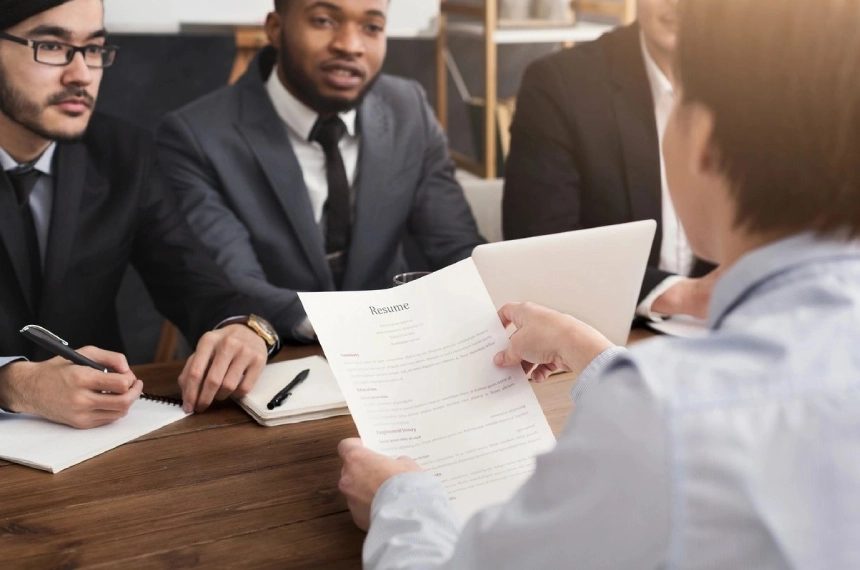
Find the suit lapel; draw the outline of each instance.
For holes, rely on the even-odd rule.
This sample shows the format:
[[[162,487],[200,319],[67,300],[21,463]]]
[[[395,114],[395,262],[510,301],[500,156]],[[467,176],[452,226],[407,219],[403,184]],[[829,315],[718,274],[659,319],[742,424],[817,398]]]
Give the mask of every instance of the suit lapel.
[[[55,188],[44,270],[44,285],[41,312],[45,314],[52,313],[49,305],[56,296],[47,294],[51,291],[58,291],[62,289],[77,231],[81,210],[81,201],[87,179],[86,175],[89,164],[85,145],[81,142],[58,144],[54,172]]]
[[[618,41],[610,45],[610,67],[614,86],[613,105],[619,131],[629,200],[633,219],[654,219],[658,221],[658,229],[652,250],[651,263],[656,264],[659,260],[660,245],[662,241],[661,221],[662,217],[662,180],[660,168],[659,143],[653,99],[641,50],[638,26],[633,26],[620,32]]]
[[[325,246],[321,232],[315,221],[312,207],[301,167],[290,142],[286,128],[278,116],[265,89],[263,81],[263,68],[271,69],[270,55],[265,50],[253,63],[239,84],[242,90],[241,111],[236,126],[254,154],[260,167],[265,174],[277,199],[284,211],[305,254],[309,264],[323,286],[328,289],[334,289],[333,278],[326,259]]]
[[[349,253],[349,259],[344,281],[344,289],[352,289],[368,281],[368,273],[378,271],[372,262],[375,255],[380,249],[377,239],[380,224],[385,222],[384,210],[386,206],[391,159],[394,154],[393,117],[390,109],[379,95],[371,91],[367,96],[359,110],[359,123],[361,139],[361,147],[355,186],[354,220]]]
[[[11,183],[6,174],[0,174],[0,237],[7,252],[20,287],[23,296],[26,300],[31,310],[34,305],[32,286],[30,282],[29,261],[23,238],[24,229],[19,213],[19,209]]]

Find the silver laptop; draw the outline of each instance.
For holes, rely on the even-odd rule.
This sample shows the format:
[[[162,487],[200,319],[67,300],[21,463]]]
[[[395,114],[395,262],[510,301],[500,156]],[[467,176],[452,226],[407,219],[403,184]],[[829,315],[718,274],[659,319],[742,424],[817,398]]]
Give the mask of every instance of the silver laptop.
[[[473,251],[472,257],[497,309],[506,303],[531,301],[573,316],[593,326],[615,344],[626,344],[656,229],[656,221],[647,220],[624,224],[481,245]]]

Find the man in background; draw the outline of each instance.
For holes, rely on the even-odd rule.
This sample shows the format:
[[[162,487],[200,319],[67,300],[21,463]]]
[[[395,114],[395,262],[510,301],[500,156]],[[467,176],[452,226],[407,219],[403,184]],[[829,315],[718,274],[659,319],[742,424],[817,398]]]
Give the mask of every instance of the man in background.
[[[160,157],[189,223],[239,289],[262,303],[281,336],[307,342],[315,336],[295,291],[358,290],[387,288],[396,274],[409,271],[400,244],[408,234],[434,270],[468,257],[482,241],[449,157],[446,139],[417,83],[380,74],[386,51],[385,29],[388,0],[277,0],[265,28],[272,47],[264,48],[237,84],[220,90],[167,116],[158,134]]]
[[[124,416],[141,393],[142,383],[132,374],[124,357],[114,302],[120,282],[129,262],[139,271],[159,310],[182,330],[197,347],[179,378],[185,411],[205,410],[214,400],[249,391],[279,341],[268,323],[252,314],[256,304],[249,298],[238,294],[183,221],[153,162],[154,142],[147,133],[116,119],[93,112],[104,70],[114,62],[118,48],[106,44],[102,0],[0,0],[0,193],[0,408],[8,412],[24,412],[81,428],[103,425]],[[42,325],[77,347],[90,344],[79,352],[112,371],[107,373],[58,358],[24,338],[18,331],[29,324]]]
[[[506,240],[647,219],[657,220],[658,227],[640,295],[637,315],[650,318],[682,313],[704,318],[715,275],[706,276],[714,267],[695,258],[668,193],[660,145],[674,98],[672,61],[677,37],[677,0],[638,0],[638,22],[606,34],[601,39],[547,56],[531,65],[525,74],[517,100],[517,110],[511,129],[511,149],[506,163],[503,208],[503,230]]]

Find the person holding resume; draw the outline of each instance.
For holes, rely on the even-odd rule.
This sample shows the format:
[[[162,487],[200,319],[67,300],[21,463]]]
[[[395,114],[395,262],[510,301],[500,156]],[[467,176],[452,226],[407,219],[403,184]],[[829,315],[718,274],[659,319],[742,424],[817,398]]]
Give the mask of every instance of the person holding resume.
[[[681,0],[677,62],[678,98],[667,125],[664,144],[669,190],[695,253],[724,267],[711,297],[708,335],[697,339],[658,338],[627,349],[615,346],[578,320],[532,304],[506,305],[500,312],[503,323],[516,325],[508,348],[494,356],[499,367],[522,363],[537,381],[562,368],[579,376],[572,390],[576,408],[555,449],[537,458],[536,470],[510,501],[485,509],[466,521],[457,521],[440,483],[411,460],[379,456],[353,438],[339,444],[343,463],[340,484],[356,523],[369,531],[363,550],[364,569],[420,568],[424,569],[691,568],[860,568],[860,476],[860,354],[860,160],[860,43],[860,5],[855,1]]]

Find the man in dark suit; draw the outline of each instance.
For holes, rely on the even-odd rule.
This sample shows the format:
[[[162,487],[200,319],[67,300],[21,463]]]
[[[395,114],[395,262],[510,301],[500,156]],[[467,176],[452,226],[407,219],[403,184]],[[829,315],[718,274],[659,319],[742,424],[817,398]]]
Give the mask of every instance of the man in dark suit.
[[[158,134],[160,157],[189,222],[237,287],[261,300],[281,336],[310,341],[315,336],[295,291],[360,290],[390,287],[394,275],[408,270],[400,245],[405,235],[411,236],[434,270],[468,257],[481,240],[462,190],[456,180],[443,133],[417,83],[379,74],[386,52],[385,25],[388,0],[277,0],[265,26],[272,46],[263,50],[236,85],[224,88],[168,116]]]
[[[638,23],[608,33],[598,40],[551,55],[531,65],[524,75],[511,132],[511,150],[506,164],[503,206],[503,229],[506,240],[653,218],[659,226],[640,295],[639,315],[647,317],[684,313],[704,318],[715,277],[713,267],[694,258],[673,208],[665,182],[660,146],[663,131],[674,100],[672,84],[672,60],[676,38],[676,0],[638,0]]]
[[[123,355],[114,302],[122,275],[130,261],[139,271],[160,310],[192,340],[199,341],[180,378],[185,409],[202,411],[215,399],[250,390],[265,363],[267,352],[279,343],[267,322],[251,314],[256,305],[251,299],[237,293],[182,219],[154,163],[154,142],[142,130],[92,111],[104,69],[113,63],[117,49],[105,44],[102,0],[0,0],[0,223],[0,405],[6,412],[26,412],[81,428],[103,425],[122,417],[141,393],[142,383],[133,376]],[[71,363],[31,344],[17,331],[34,322],[65,338],[71,346],[90,345],[80,352],[113,372],[108,374]]]

